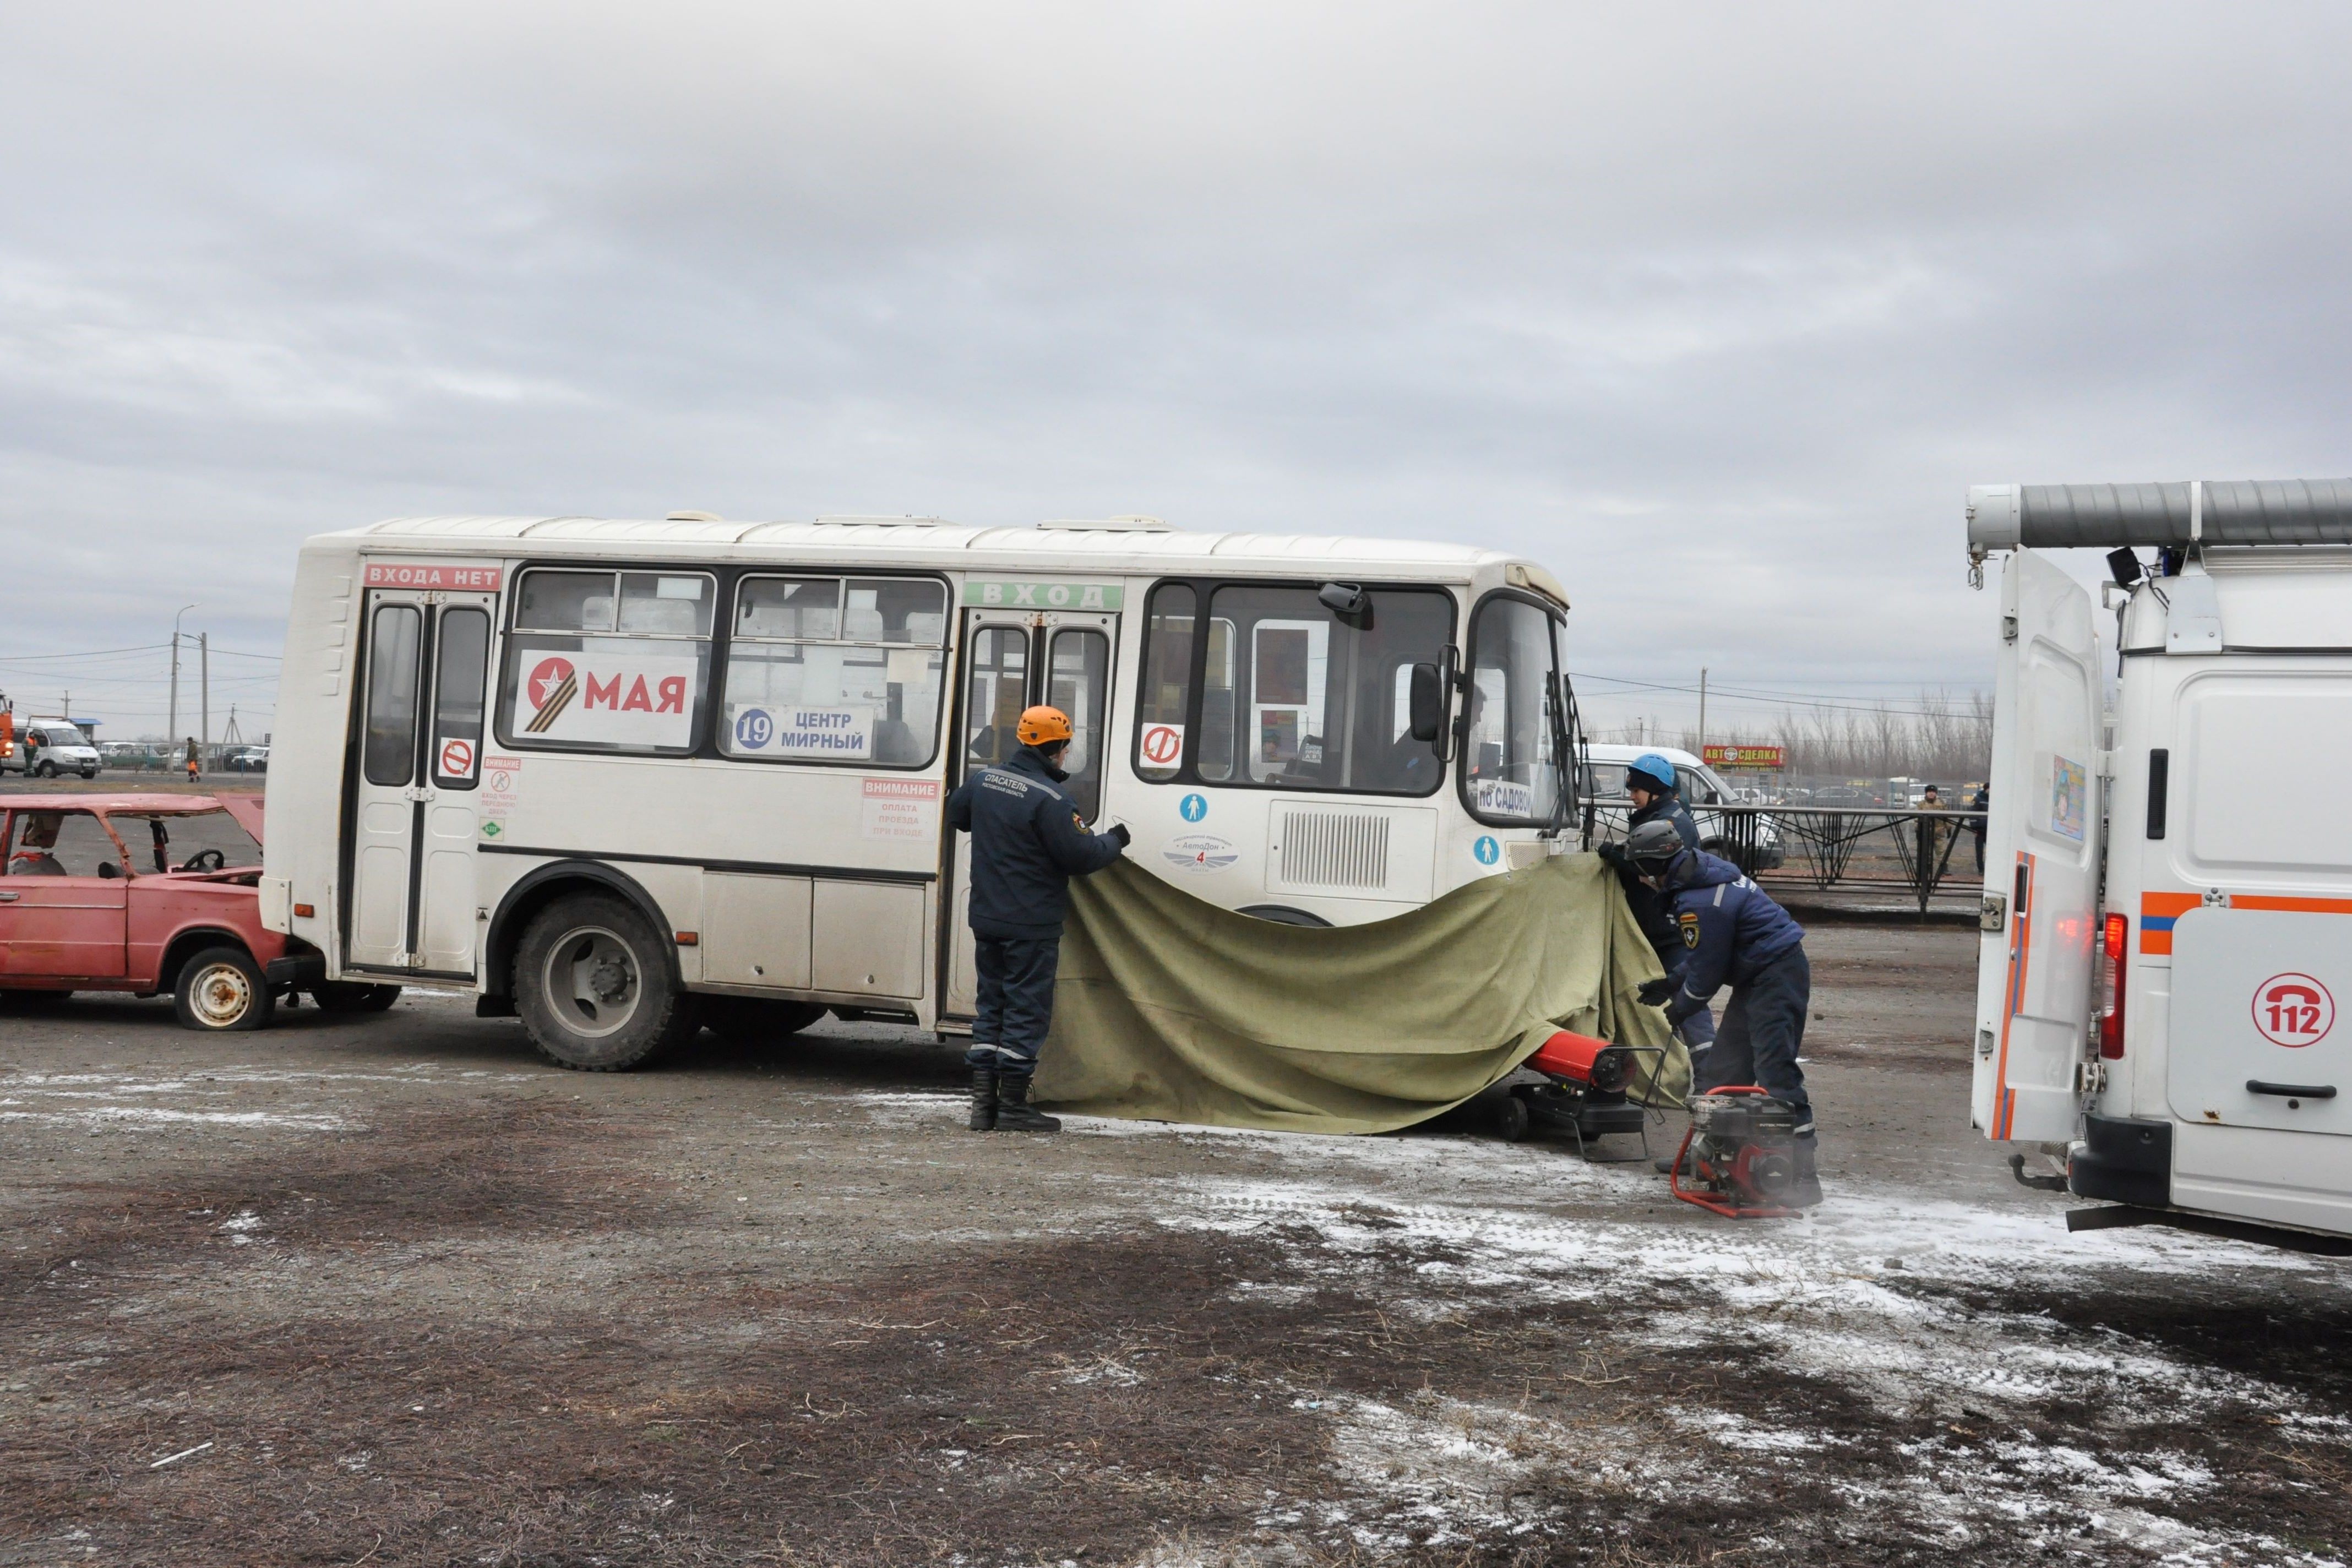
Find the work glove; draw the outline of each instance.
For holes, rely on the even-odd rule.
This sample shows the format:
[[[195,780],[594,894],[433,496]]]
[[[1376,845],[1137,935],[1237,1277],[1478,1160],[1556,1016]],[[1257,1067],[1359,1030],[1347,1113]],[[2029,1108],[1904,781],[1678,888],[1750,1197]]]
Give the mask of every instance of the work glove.
[[[1637,999],[1645,1005],[1663,1006],[1672,995],[1677,984],[1673,976],[1661,976],[1643,982],[1637,991]]]
[[[1603,862],[1613,868],[1623,869],[1629,865],[1629,858],[1624,844],[1613,841],[1606,841],[1598,846],[1595,852]]]
[[[1130,831],[1124,823],[1114,823],[1108,830],[1107,836],[1114,839],[1123,851],[1130,845],[1132,837]]]

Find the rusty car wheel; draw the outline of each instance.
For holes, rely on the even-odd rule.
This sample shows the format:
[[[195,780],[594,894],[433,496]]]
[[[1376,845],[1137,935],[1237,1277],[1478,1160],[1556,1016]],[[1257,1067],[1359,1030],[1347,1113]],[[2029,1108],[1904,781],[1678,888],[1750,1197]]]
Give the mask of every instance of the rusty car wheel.
[[[274,1012],[274,999],[259,966],[244,949],[222,946],[198,952],[182,966],[174,994],[175,1015],[182,1026],[209,1033],[257,1029],[267,1024]]]

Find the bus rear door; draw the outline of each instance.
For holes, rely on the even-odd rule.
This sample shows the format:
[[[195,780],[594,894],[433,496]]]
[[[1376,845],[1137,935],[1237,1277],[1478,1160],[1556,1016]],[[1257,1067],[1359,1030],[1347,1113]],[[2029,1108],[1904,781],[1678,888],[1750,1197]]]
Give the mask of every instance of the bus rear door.
[[[344,929],[346,966],[471,980],[476,971],[475,854],[478,817],[472,800],[482,775],[487,672],[495,595],[373,588],[367,595],[362,725],[352,759]]]

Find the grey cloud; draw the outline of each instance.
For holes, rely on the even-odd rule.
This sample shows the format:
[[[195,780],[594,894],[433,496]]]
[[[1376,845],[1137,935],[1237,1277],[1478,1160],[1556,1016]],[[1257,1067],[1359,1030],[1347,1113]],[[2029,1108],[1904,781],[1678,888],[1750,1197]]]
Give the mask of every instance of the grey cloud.
[[[1572,585],[1580,664],[1616,674],[1738,668],[1751,683],[1867,691],[1981,679],[1988,605],[1958,585],[1959,492],[1978,479],[2344,473],[2347,120],[2337,78],[2352,19],[2334,6],[1909,8],[1237,6],[1128,13],[1096,7],[408,7],[371,15],[136,6],[10,13],[0,106],[0,519],[15,567],[53,585],[12,609],[1,653],[155,640],[178,603],[201,596],[223,641],[273,647],[295,541],[307,532],[413,511],[926,511],[997,522],[1139,509],[1187,525],[1474,538],[1544,558]]]

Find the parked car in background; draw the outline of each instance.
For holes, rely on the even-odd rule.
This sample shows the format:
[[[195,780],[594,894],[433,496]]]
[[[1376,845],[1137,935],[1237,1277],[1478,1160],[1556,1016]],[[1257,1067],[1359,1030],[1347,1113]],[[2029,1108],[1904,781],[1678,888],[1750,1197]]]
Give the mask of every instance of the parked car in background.
[[[1675,765],[1677,793],[1698,827],[1703,850],[1737,862],[1748,873],[1780,868],[1786,858],[1779,825],[1768,815],[1754,816],[1753,853],[1741,851],[1739,826],[1732,815],[1708,808],[1738,802],[1732,788],[1692,753],[1673,748],[1595,743],[1588,746],[1588,797],[1601,807],[1630,808],[1624,781],[1631,763],[1645,752],[1655,752]]]
[[[252,1029],[268,1024],[278,999],[307,989],[324,1011],[382,1011],[398,997],[397,985],[330,984],[318,952],[261,925],[258,904],[260,799],[181,795],[56,794],[0,796],[0,1003],[20,1007],[59,1003],[76,991],[127,992],[141,997],[170,994],[180,1023],[207,1032]]]
[[[241,749],[229,754],[221,764],[226,771],[245,773],[258,773],[267,771],[269,754],[268,746],[254,746]]]
[[[100,751],[79,727],[64,719],[35,719],[17,726],[15,745],[6,758],[0,758],[0,771],[12,771],[33,776],[50,778],[71,773],[89,780],[96,777],[104,763]]]

